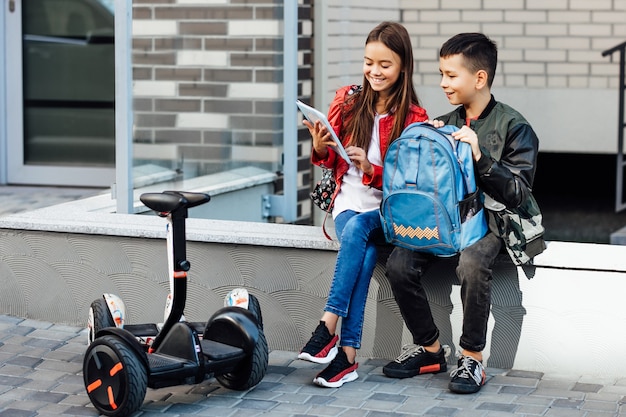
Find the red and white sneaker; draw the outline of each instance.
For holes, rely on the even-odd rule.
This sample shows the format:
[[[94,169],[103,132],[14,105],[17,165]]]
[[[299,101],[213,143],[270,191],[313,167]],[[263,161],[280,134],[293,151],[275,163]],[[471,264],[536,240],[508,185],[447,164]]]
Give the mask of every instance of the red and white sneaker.
[[[358,363],[350,363],[343,349],[339,349],[339,352],[329,365],[329,366],[322,371],[314,378],[313,382],[317,385],[324,387],[336,388],[341,387],[344,383],[353,381],[358,378],[358,374],[356,370],[358,367]]]
[[[338,340],[338,335],[330,335],[324,321],[320,321],[320,323],[312,334],[312,336],[298,355],[298,358],[316,363],[324,364],[332,361],[337,354],[338,350],[336,345]]]

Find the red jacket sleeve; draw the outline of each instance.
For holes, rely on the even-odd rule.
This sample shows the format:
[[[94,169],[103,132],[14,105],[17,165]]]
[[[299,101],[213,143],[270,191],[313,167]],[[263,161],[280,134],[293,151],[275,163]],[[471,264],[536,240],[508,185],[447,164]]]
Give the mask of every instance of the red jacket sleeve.
[[[335,96],[329,107],[327,118],[332,128],[345,145],[345,140],[340,135],[342,124],[342,106],[348,91],[350,90],[351,86],[345,86],[338,90],[337,91]],[[311,161],[314,165],[322,166],[328,168],[333,168],[337,162],[337,160],[342,160],[333,149],[329,149],[326,158],[319,158],[314,151],[312,152]]]

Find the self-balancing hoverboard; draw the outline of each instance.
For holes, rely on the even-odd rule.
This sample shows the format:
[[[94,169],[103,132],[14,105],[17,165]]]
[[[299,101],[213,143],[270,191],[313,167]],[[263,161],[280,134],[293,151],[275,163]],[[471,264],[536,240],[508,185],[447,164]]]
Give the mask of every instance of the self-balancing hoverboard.
[[[168,262],[171,270],[171,304],[166,310],[167,317],[161,325],[154,324],[124,325],[124,305],[119,297],[108,294],[92,303],[90,310],[90,342],[83,360],[83,377],[88,396],[98,411],[109,416],[126,416],[139,409],[145,397],[147,387],[156,388],[200,382],[212,374],[226,389],[243,390],[256,386],[265,375],[268,363],[268,347],[263,331],[260,307],[257,300],[241,288],[226,297],[238,306],[222,307],[204,324],[185,322],[183,314],[186,300],[187,274],[191,266],[186,257],[185,221],[188,215],[188,209],[208,202],[210,198],[208,194],[171,191],[160,193],[147,193],[140,196],[141,201],[148,207],[167,219]],[[240,300],[248,296],[248,309],[238,305]]]

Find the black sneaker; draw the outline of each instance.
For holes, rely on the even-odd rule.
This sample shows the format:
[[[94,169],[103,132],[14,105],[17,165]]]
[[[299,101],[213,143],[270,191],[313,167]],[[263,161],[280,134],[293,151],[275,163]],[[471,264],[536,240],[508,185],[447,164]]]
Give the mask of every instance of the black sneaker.
[[[486,381],[486,374],[483,366],[481,362],[469,356],[460,356],[458,360],[458,368],[450,373],[452,378],[448,387],[451,392],[462,394],[475,393],[479,391]]]
[[[358,378],[358,374],[356,370],[358,367],[358,363],[351,364],[348,360],[346,355],[343,349],[339,349],[339,352],[329,365],[314,378],[313,382],[320,386],[334,388],[341,387],[344,383],[353,381]]]
[[[402,353],[393,361],[383,367],[383,372],[386,376],[394,378],[406,378],[428,373],[438,373],[447,371],[447,358],[450,354],[450,347],[443,344],[437,353],[427,352],[423,346],[414,344],[410,344],[402,347]]]
[[[338,350],[336,346],[338,339],[338,335],[330,335],[324,321],[320,321],[320,323],[312,334],[311,339],[306,344],[299,354],[297,358],[309,361],[322,364],[328,363],[334,359],[337,354]]]

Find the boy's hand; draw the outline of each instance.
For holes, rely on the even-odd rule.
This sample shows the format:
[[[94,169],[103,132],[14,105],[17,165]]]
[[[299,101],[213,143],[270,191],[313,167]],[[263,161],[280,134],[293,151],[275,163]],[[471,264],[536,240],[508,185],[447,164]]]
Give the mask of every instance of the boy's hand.
[[[362,148],[354,146],[349,146],[345,148],[346,152],[351,160],[358,169],[362,170],[365,174],[370,176],[374,174],[374,169],[373,167],[367,158],[366,152]]]
[[[330,133],[324,125],[320,121],[316,121],[313,125],[309,120],[305,119],[303,123],[308,129],[312,137],[313,141],[313,149],[315,153],[320,159],[324,159],[328,154],[328,149],[327,147],[335,144],[332,138]]]
[[[452,133],[451,136],[456,140],[462,141],[470,144],[474,161],[478,161],[482,155],[478,142],[477,134],[468,126],[464,126],[458,130]]]

